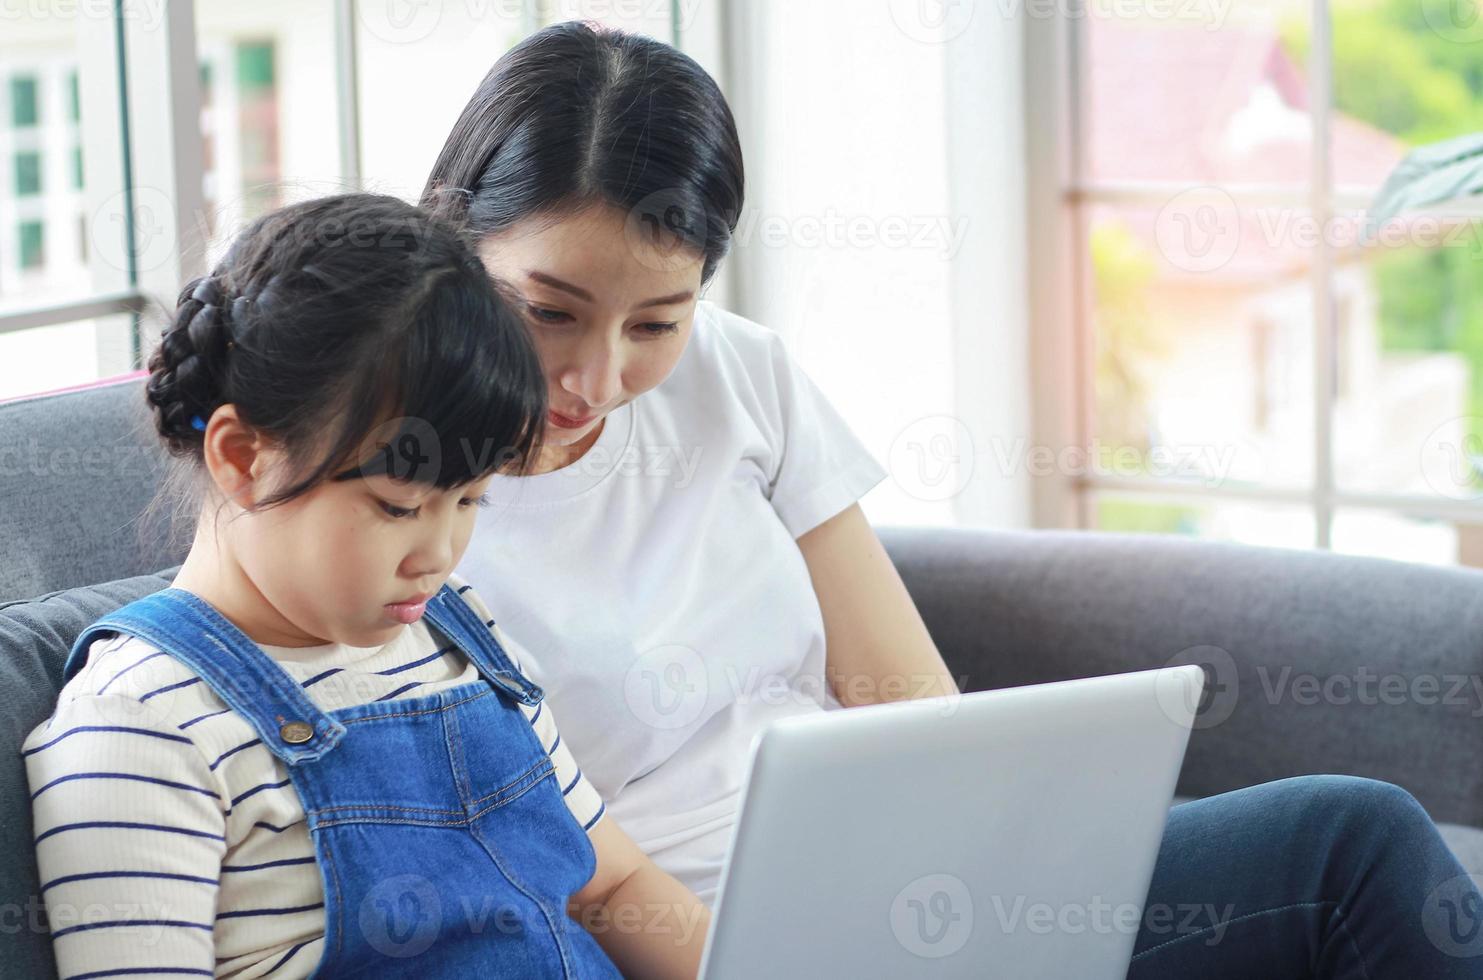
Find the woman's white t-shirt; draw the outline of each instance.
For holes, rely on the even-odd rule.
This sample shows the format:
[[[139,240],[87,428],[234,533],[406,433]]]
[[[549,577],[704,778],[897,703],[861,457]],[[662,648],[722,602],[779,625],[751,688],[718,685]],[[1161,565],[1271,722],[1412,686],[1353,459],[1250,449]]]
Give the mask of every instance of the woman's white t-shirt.
[[[547,692],[577,762],[618,822],[657,863],[710,903],[722,868],[752,738],[774,719],[839,706],[824,678],[825,640],[821,610],[796,538],[851,505],[887,475],[771,330],[702,301],[685,352],[663,383],[610,414],[588,453],[562,469],[530,477],[496,477],[459,572],[485,598],[502,627],[524,650],[523,667]]]

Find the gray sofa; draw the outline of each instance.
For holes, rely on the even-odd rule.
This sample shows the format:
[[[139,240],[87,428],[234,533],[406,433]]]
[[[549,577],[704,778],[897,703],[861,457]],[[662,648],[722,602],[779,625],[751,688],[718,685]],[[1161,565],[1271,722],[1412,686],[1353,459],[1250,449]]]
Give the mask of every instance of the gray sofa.
[[[1303,773],[1330,772],[1371,776],[1404,785],[1425,805],[1469,871],[1483,873],[1483,620],[1483,572],[1433,568],[1379,560],[1146,536],[1067,532],[1015,532],[890,528],[880,532],[940,647],[965,689],[977,690],[1187,662],[1208,663],[1213,691],[1192,737],[1178,788],[1182,800]],[[4,977],[54,976],[32,849],[28,790],[17,746],[28,732],[49,714],[71,639],[102,613],[167,585],[182,555],[136,521],[162,473],[138,378],[77,392],[0,405],[0,678],[7,704],[0,788],[0,906],[9,954],[0,961]]]

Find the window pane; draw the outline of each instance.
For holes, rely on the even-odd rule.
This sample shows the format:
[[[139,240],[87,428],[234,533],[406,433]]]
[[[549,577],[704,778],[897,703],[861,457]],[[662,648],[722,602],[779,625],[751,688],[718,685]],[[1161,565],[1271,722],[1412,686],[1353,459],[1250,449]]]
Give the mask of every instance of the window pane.
[[[357,6],[357,31],[362,171],[375,190],[418,200],[436,157],[460,112],[498,57],[520,40],[528,29],[569,19],[592,20],[670,40],[672,0],[524,0],[520,2],[473,4],[423,4],[400,10],[394,4],[364,3]],[[681,2],[681,16],[694,2]]]
[[[11,96],[11,123],[17,128],[37,126],[39,113],[38,108],[38,81],[36,77],[28,74],[17,74],[11,78],[10,86]]]
[[[41,157],[38,151],[24,151],[15,154],[15,193],[17,197],[33,196],[41,193]]]
[[[1411,243],[1351,250],[1335,269],[1337,373],[1335,423],[1336,479],[1341,488],[1413,494],[1459,500],[1483,498],[1483,458],[1477,451],[1483,440],[1483,265],[1478,228],[1417,216],[1392,227]]]
[[[1094,495],[1094,518],[1096,530],[1174,534],[1267,546],[1312,549],[1316,540],[1314,520],[1310,510],[1303,506],[1232,500],[1169,500],[1149,495],[1100,492]]]
[[[1241,0],[1232,4],[1091,4],[1094,14],[1085,20],[1083,112],[1087,178],[1105,181],[1174,181],[1182,183],[1304,183],[1310,169],[1311,131],[1303,53],[1289,38],[1307,35],[1307,0]]]
[[[1197,189],[1171,199],[1164,207],[1093,207],[1087,244],[1095,363],[1094,435],[1101,445],[1100,460],[1121,458],[1115,476],[1138,476],[1141,472],[1219,487],[1239,484],[1300,486],[1311,482],[1313,449],[1312,339],[1313,310],[1308,268],[1313,253],[1296,229],[1305,215],[1284,210],[1239,208],[1221,192]]]
[[[126,313],[112,316],[10,333],[0,334],[0,400],[86,383],[127,371],[131,353],[133,317]]]
[[[1346,148],[1365,159],[1348,173],[1336,173],[1337,182],[1363,192],[1376,188],[1410,147],[1483,129],[1483,62],[1479,58],[1483,24],[1476,0],[1331,0],[1335,116],[1332,128],[1336,154]],[[1306,38],[1294,38],[1305,46]]]
[[[1457,523],[1378,510],[1360,509],[1341,509],[1335,513],[1332,534],[1333,546],[1336,551],[1431,564],[1483,567],[1483,524]]]
[[[360,52],[359,93],[363,172],[378,190],[417,201],[438,154],[461,110],[496,60],[522,37],[527,25],[519,3],[455,4],[424,4],[406,17],[396,18],[393,4],[358,4],[357,37]]]
[[[24,270],[38,269],[44,265],[45,256],[44,235],[44,225],[38,221],[27,221],[20,224],[18,249],[20,257],[20,267]]]
[[[124,222],[122,144],[112,22],[98,17],[96,5],[20,4],[0,20],[0,235],[0,318],[17,309],[40,307],[123,290],[128,284]],[[69,352],[60,348],[48,356],[65,357]],[[40,379],[48,368],[32,365]]]
[[[258,216],[284,204],[345,190],[341,175],[337,102],[334,5],[270,0],[245,4],[227,0],[197,0],[196,9],[202,107],[202,134],[208,263],[218,259],[237,231]]]

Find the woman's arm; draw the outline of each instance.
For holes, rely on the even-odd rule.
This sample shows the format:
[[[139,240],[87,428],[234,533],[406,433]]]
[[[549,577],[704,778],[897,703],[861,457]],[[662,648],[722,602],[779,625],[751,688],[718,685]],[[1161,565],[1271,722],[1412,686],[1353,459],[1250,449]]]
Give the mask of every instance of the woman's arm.
[[[958,688],[892,562],[857,503],[797,538],[824,616],[827,655],[826,674],[837,699],[845,706],[958,694]]]
[[[656,865],[608,815],[588,833],[597,855],[597,870],[589,883],[572,897],[569,914],[588,930],[625,977],[646,980],[692,980],[697,976],[710,922],[710,913],[695,894]]]

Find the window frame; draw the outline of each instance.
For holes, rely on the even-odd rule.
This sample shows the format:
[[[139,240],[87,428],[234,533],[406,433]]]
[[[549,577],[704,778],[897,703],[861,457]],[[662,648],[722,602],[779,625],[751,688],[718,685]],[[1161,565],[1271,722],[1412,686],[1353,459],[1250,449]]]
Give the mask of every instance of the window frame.
[[[95,56],[107,52],[114,62],[113,93],[79,91],[82,105],[116,104],[122,162],[124,249],[130,264],[124,289],[0,313],[0,335],[121,313],[133,315],[130,364],[117,366],[124,371],[140,370],[145,356],[140,323],[150,297],[173,297],[181,283],[205,272],[199,215],[204,214],[204,160],[199,124],[202,96],[194,0],[162,5],[163,19],[156,29],[144,29],[150,20],[139,7],[144,0],[114,0],[112,18],[80,22],[80,47]],[[348,190],[363,186],[355,0],[334,0],[336,100],[341,182]],[[169,194],[174,218],[166,232],[175,244],[169,260],[150,268],[140,268],[137,259],[143,247],[134,217],[143,205],[133,199],[137,188],[162,188]],[[681,45],[680,0],[670,0],[671,44]],[[528,30],[537,26],[540,0],[521,0]],[[11,130],[14,98],[7,75],[3,124]],[[164,147],[166,152],[135,154],[135,146]],[[39,80],[32,79],[40,116]],[[85,169],[95,164],[82,153]],[[169,95],[161,103],[155,92]]]
[[[1024,18],[1026,119],[1035,122],[1027,128],[1027,200],[1034,214],[1045,216],[1030,225],[1031,372],[1036,381],[1030,415],[1037,445],[1089,447],[1095,431],[1095,337],[1090,309],[1089,212],[1097,204],[1162,206],[1189,186],[1179,182],[1098,182],[1087,178],[1083,97],[1088,13],[1084,0],[1069,0],[1070,16]],[[1059,474],[1037,479],[1034,526],[1097,530],[1096,499],[1101,491],[1154,502],[1253,502],[1302,505],[1314,516],[1314,548],[1332,550],[1334,517],[1339,510],[1378,510],[1405,517],[1469,524],[1483,523],[1483,513],[1475,502],[1412,494],[1351,490],[1336,485],[1334,460],[1337,350],[1336,246],[1320,235],[1308,283],[1313,300],[1313,474],[1306,487],[1256,486],[1207,487],[1156,476],[1122,476],[1093,472]],[[1332,185],[1333,39],[1328,0],[1311,0],[1312,39],[1308,67],[1312,162],[1305,184],[1292,186],[1220,185],[1239,206],[1303,206],[1323,228],[1337,213],[1367,208],[1370,190]]]

